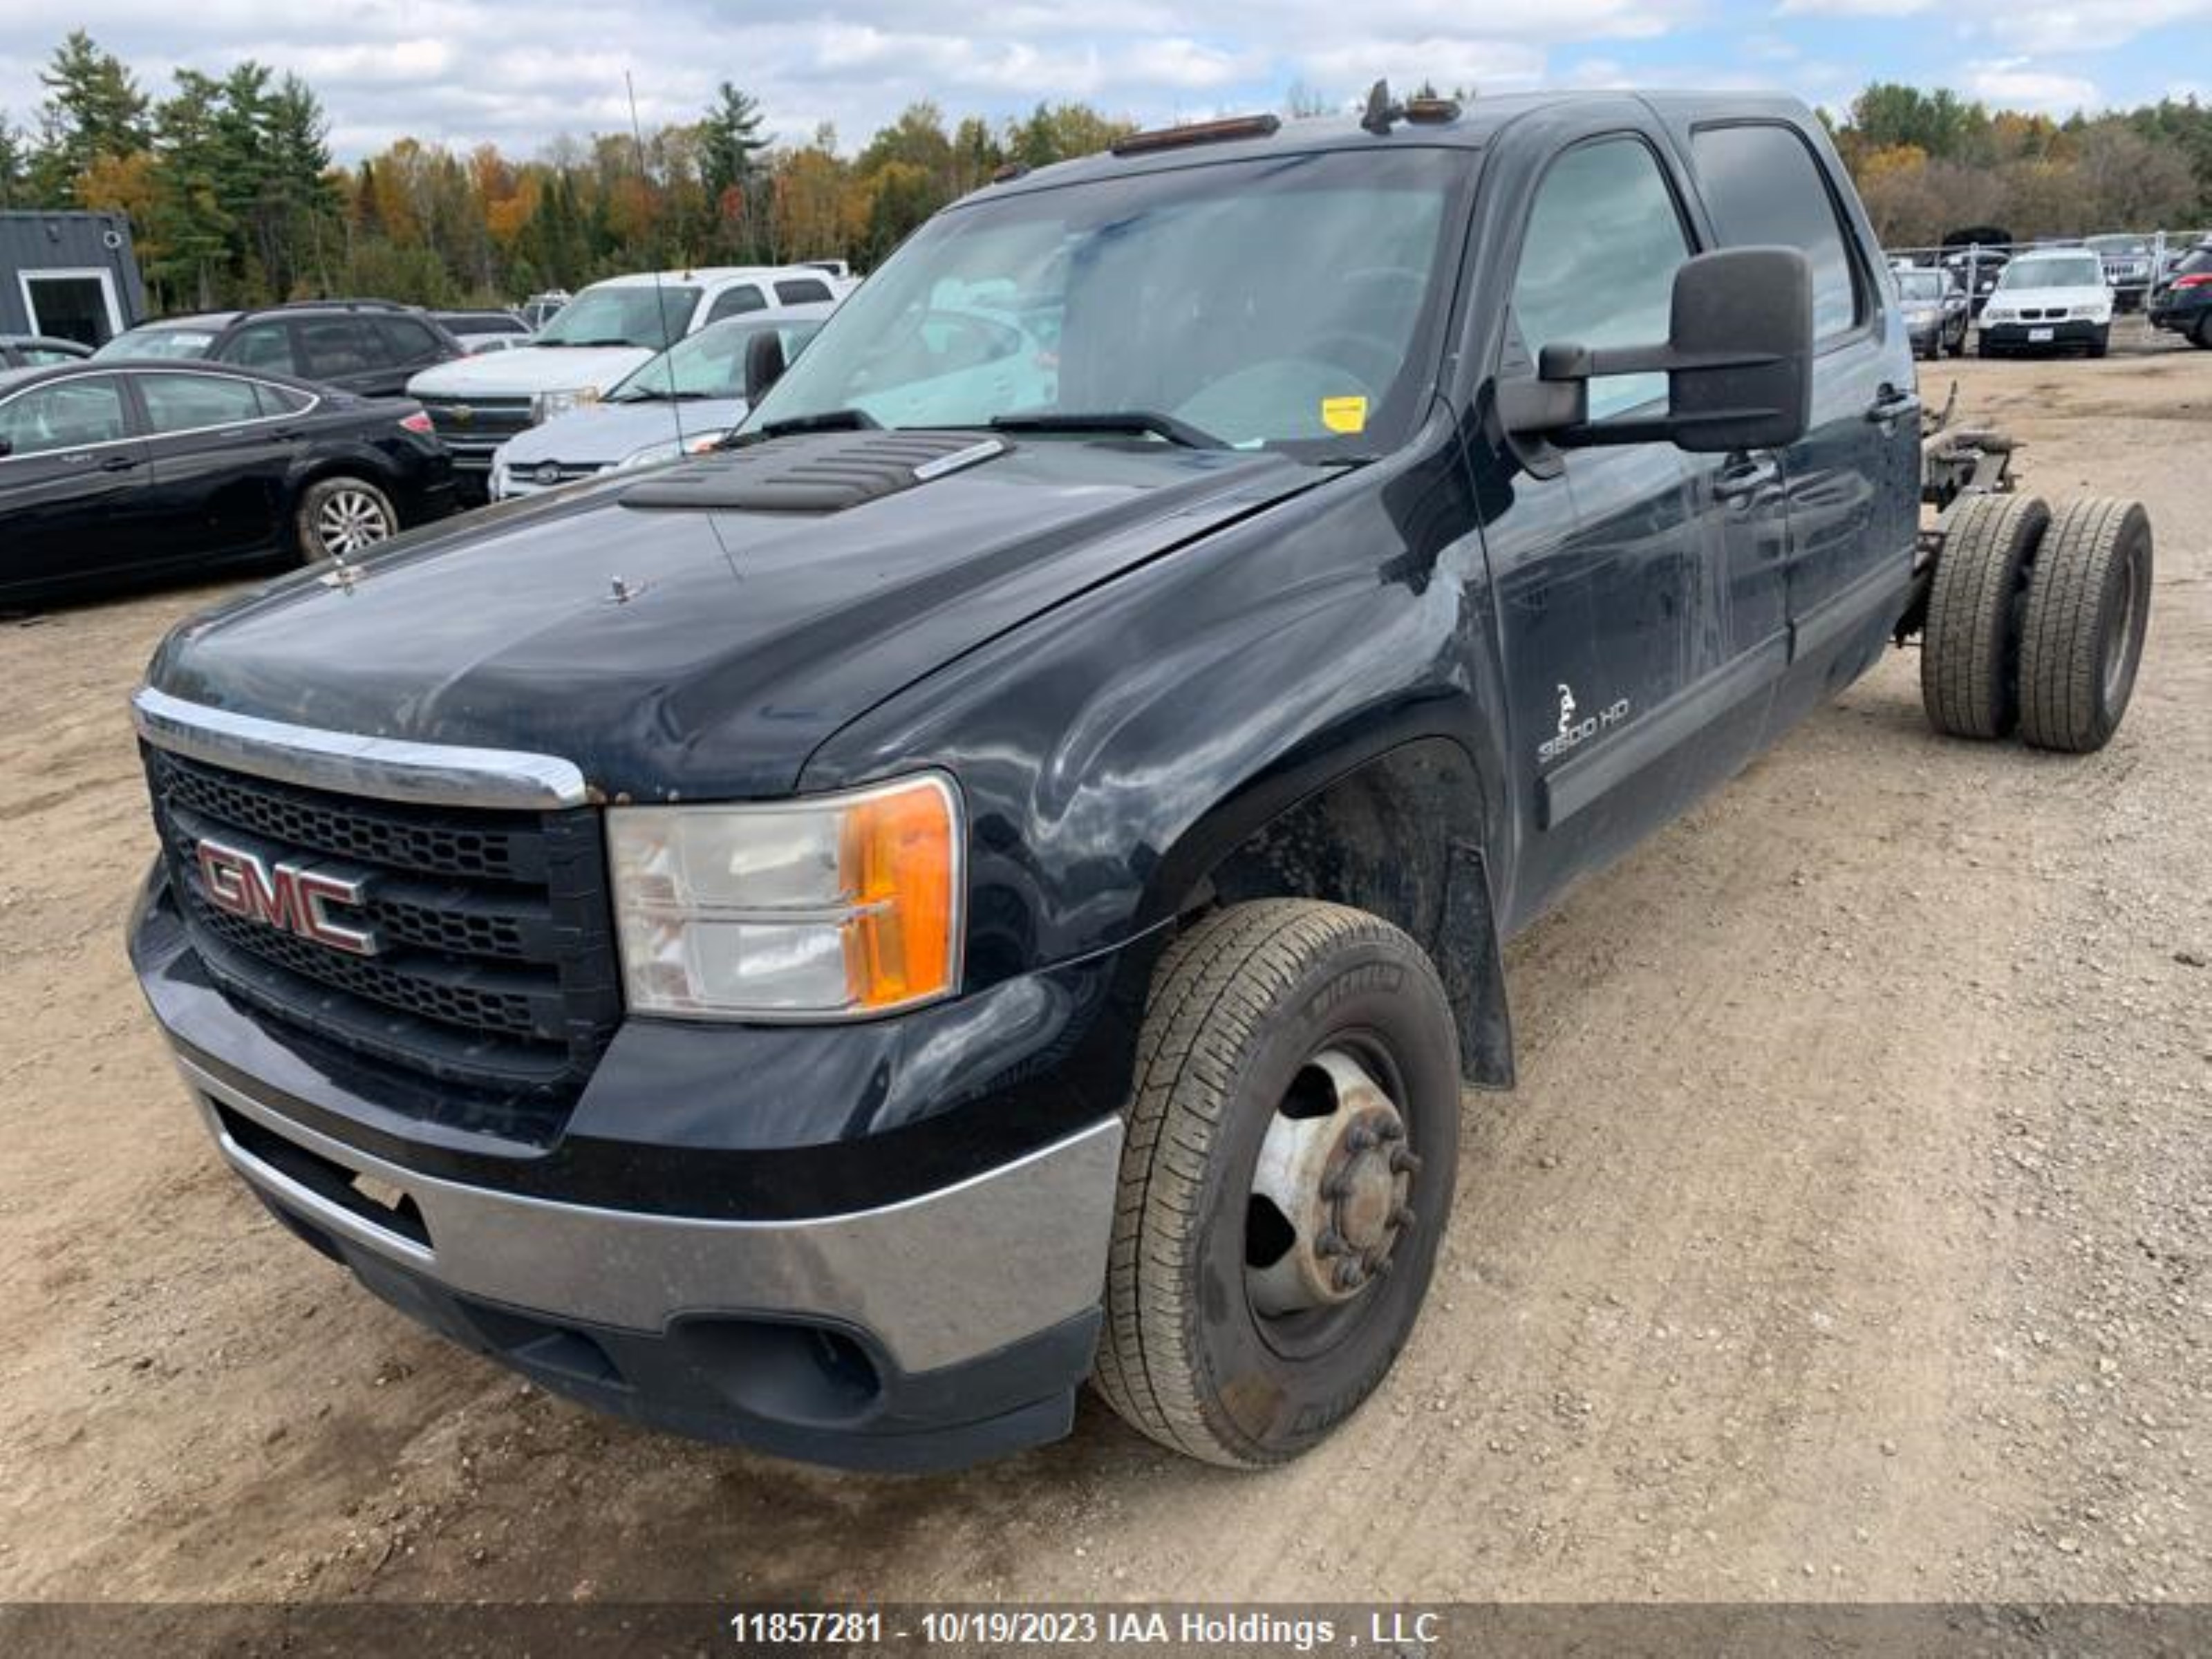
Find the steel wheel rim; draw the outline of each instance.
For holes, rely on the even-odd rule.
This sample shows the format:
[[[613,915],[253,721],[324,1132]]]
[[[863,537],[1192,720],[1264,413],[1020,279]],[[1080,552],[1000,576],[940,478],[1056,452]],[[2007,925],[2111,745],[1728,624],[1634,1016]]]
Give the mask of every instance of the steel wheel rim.
[[[319,538],[325,551],[335,556],[357,553],[389,538],[391,532],[388,512],[379,498],[361,489],[343,489],[330,495],[319,507],[317,520]]]
[[[1386,1058],[1339,1039],[1303,1062],[1278,1103],[1255,1160],[1247,1206],[1245,1284],[1247,1303],[1264,1340],[1287,1358],[1306,1358],[1334,1346],[1379,1303],[1381,1288],[1417,1218],[1409,1201],[1419,1165],[1397,1074]]]

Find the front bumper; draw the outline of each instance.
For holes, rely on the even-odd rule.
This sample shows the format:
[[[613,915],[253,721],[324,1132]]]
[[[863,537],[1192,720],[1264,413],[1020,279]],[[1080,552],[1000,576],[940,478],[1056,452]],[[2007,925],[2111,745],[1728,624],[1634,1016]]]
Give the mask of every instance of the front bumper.
[[[1980,339],[1994,350],[2027,350],[2051,349],[2069,345],[2087,345],[2109,337],[2110,324],[2083,319],[2068,319],[2060,320],[1993,323],[1984,320],[1980,326]]]
[[[1122,1127],[1110,1118],[1015,1163],[893,1206],[795,1221],[741,1222],[650,1214],[559,1203],[428,1177],[307,1129],[252,1092],[179,1054],[179,1065],[224,1158],[283,1223],[405,1314],[572,1398],[656,1427],[847,1467],[918,1469],[955,1467],[1064,1436],[1095,1346]]]
[[[2148,321],[2154,328],[2184,333],[2193,332],[2212,312],[2212,300],[2201,300],[2193,304],[2185,305],[2165,300],[2153,302],[2147,313]]]
[[[1065,1435],[1096,1345],[1122,1133],[1120,1117],[1059,1097],[1060,1111],[1042,1111],[1027,1083],[978,1092],[943,1069],[953,1052],[974,1064],[985,1032],[1003,1064],[1033,1039],[1064,1054],[1065,1019],[1093,998],[1071,976],[1019,981],[916,1015],[911,1034],[896,1021],[775,1033],[790,1073],[742,1026],[701,1031],[639,1021],[609,1049],[559,1144],[539,1147],[499,1140],[475,1124],[403,1119],[308,1045],[233,1006],[199,969],[158,868],[131,921],[132,958],[150,1006],[223,1158],[286,1226],[410,1316],[572,1399],[675,1432],[841,1466],[909,1470],[960,1466]],[[922,1111],[921,1066],[959,1104],[872,1133],[857,1090]],[[741,1144],[765,1134],[784,1139],[783,1149]]]

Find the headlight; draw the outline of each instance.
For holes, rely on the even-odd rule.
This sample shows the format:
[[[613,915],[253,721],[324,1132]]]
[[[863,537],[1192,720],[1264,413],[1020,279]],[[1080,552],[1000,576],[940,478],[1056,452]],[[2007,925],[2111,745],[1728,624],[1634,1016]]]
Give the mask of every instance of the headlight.
[[[1984,320],[1988,322],[2002,323],[2013,320],[2013,313],[2010,307],[1998,306],[1993,303],[1986,307],[1984,315]]]
[[[533,423],[541,423],[562,415],[597,403],[601,393],[596,385],[580,387],[541,392],[532,396],[532,412]]]
[[[761,805],[611,807],[607,818],[618,932],[629,1006],[633,1012],[728,1019],[817,1020],[886,1013],[948,995],[957,988],[963,927],[963,832],[959,798],[949,778],[933,773],[849,793]]]
[[[679,459],[687,454],[702,454],[716,448],[723,434],[717,431],[706,435],[692,437],[681,441],[672,440],[649,446],[634,453],[617,463],[614,470],[629,470]]]
[[[617,463],[614,470],[620,471],[641,467],[678,459],[684,452],[682,447],[673,440],[646,447],[629,455]]]

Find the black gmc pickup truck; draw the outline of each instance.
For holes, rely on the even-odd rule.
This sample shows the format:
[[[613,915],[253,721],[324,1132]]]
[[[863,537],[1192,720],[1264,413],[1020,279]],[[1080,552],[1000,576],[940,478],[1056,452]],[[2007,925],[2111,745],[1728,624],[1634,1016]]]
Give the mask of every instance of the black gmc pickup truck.
[[[753,415],[719,453],[497,508],[285,580],[178,628],[134,703],[162,848],[131,924],[137,971],[221,1152],[283,1225],[402,1310],[562,1393],[641,1420],[805,1458],[908,1469],[957,1463],[1061,1436],[1086,1377],[1142,1432],[1202,1459],[1256,1467],[1312,1447],[1378,1386],[1413,1327],[1454,1195],[1462,1091],[1513,1083],[1502,942],[1917,633],[1929,716],[1942,731],[2092,750],[2125,709],[2148,617],[2151,544],[2139,507],[2092,501],[2059,514],[2010,490],[2005,445],[1948,448],[1923,528],[1921,416],[1906,325],[1863,212],[1816,120],[1786,99],[1612,94],[1396,103],[1380,88],[1360,121],[1228,120],[1131,137],[1109,155],[1001,179],[938,216],[866,283],[790,367],[756,353]]]

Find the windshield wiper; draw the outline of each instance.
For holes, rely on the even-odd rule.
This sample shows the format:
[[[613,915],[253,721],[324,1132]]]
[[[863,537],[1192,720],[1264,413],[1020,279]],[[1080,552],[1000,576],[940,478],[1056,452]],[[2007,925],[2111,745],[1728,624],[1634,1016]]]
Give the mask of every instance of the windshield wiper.
[[[749,435],[759,439],[809,433],[880,429],[881,423],[864,410],[857,408],[843,408],[766,422]]]
[[[1176,417],[1151,410],[1120,410],[1021,413],[995,416],[988,423],[994,430],[1013,432],[1155,435],[1180,447],[1204,449],[1228,448],[1224,441]]]

